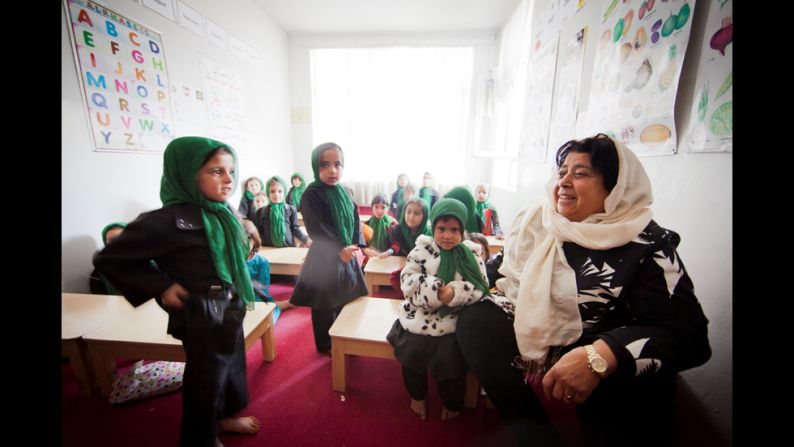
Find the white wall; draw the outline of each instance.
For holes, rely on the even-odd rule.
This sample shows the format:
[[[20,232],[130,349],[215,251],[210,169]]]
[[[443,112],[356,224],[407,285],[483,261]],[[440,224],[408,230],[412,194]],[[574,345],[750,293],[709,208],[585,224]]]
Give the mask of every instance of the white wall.
[[[264,70],[254,67],[153,11],[127,0],[105,0],[103,4],[162,33],[169,79],[202,89],[198,56],[205,55],[241,76],[244,93],[245,130],[249,142],[242,148],[236,148],[241,155],[239,174],[242,179],[254,175],[265,177],[275,174],[288,175],[292,172],[291,141],[289,117],[289,77],[286,33],[266,14],[250,0],[230,0],[222,2],[207,0],[190,0],[189,5],[257,50],[263,60]],[[101,248],[100,233],[105,224],[116,221],[131,221],[142,212],[160,207],[159,188],[162,171],[162,154],[139,154],[94,152],[81,94],[67,26],[68,20],[62,8],[61,16],[62,54],[62,290],[69,292],[88,292],[88,276],[92,270],[91,258],[95,250]],[[230,202],[236,206],[242,196],[238,187]],[[177,136],[184,135],[176,125]]]
[[[688,410],[687,414],[701,419],[697,421],[678,419],[679,425],[687,425],[687,440],[692,441],[692,431],[708,431],[725,443],[730,439],[732,431],[732,272],[733,256],[732,233],[732,153],[692,154],[679,147],[676,155],[640,158],[652,182],[654,197],[654,219],[662,226],[677,232],[683,238],[678,250],[695,285],[695,291],[709,321],[709,337],[713,353],[711,358],[705,365],[682,373],[682,384],[687,394],[700,408]],[[679,146],[683,140],[694,95],[695,83],[709,0],[697,0],[694,11],[691,35],[680,81],[675,114]],[[552,168],[551,164],[522,165],[519,177],[519,187],[517,193],[495,188],[491,200],[498,210],[504,226],[509,227],[520,209],[541,198]],[[590,27],[590,36],[585,48],[580,108],[586,109],[590,85],[588,73],[592,73],[595,54],[592,36],[596,36],[601,16],[609,0],[591,0],[561,28],[560,42],[566,42],[585,25]],[[535,0],[533,17],[548,7],[550,0]],[[715,445],[717,439],[710,438]]]

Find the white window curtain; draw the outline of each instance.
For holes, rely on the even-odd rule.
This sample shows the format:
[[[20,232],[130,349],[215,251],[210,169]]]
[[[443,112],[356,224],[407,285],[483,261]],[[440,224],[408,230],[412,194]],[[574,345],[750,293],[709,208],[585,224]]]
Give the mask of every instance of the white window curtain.
[[[397,175],[407,173],[411,182],[420,188],[425,170],[433,175],[436,187],[441,192],[463,182],[465,161],[470,143],[470,100],[472,95],[473,47],[373,47],[367,48],[310,49],[312,96],[312,128],[314,145],[329,141],[337,142],[345,151],[345,172],[342,182],[353,189],[358,203],[367,205],[376,193],[384,193],[389,197],[396,187]]]

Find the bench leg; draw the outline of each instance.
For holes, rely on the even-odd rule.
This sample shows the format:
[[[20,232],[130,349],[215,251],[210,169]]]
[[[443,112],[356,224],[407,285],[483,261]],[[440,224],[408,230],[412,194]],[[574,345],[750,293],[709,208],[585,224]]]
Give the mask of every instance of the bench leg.
[[[268,327],[262,336],[261,339],[263,358],[264,361],[272,362],[275,357],[275,340],[273,320],[272,313],[268,316]]]
[[[116,366],[114,358],[106,358],[100,347],[89,344],[89,351],[100,392],[101,397],[108,397],[112,389],[112,385],[116,374]]]
[[[333,388],[335,391],[344,392],[346,391],[346,363],[347,357],[344,352],[344,341],[332,337],[332,372]]]
[[[93,395],[95,380],[90,358],[84,341],[79,339],[75,340],[62,341],[62,354],[68,357],[79,386],[79,394],[83,397]]]
[[[477,377],[472,371],[468,371],[466,378],[466,391],[464,397],[464,406],[468,408],[476,408],[480,391],[480,383]]]

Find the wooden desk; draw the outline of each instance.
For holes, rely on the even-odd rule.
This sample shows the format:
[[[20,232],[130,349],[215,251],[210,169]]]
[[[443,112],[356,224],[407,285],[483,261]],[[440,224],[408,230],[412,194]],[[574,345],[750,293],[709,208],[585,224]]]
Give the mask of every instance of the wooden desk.
[[[335,391],[346,392],[347,355],[354,355],[390,359],[395,359],[393,348],[385,338],[398,316],[401,301],[397,300],[365,296],[348,303],[344,308],[329,330],[332,341],[332,386]],[[475,408],[480,389],[479,380],[469,371],[466,380],[466,393],[464,397],[464,405],[469,408]]]
[[[152,299],[129,312],[84,335],[97,379],[101,395],[106,397],[110,394],[116,371],[115,357],[123,357],[138,359],[174,361],[185,362],[185,355],[181,341],[166,333],[168,314]],[[252,347],[258,339],[262,340],[263,360],[272,361],[275,357],[275,343],[272,317],[272,313],[275,307],[274,303],[255,302],[255,310],[246,312],[243,324],[246,351]]]
[[[106,322],[135,309],[123,296],[67,293],[62,293],[62,355],[68,357],[79,385],[80,395],[87,396],[92,394],[95,377],[86,343],[81,337],[85,334],[96,329]]]
[[[504,246],[505,239],[499,240],[494,236],[486,236],[489,246],[489,251],[491,255],[497,254]]]
[[[266,258],[270,264],[270,270],[271,274],[290,275],[299,275],[305,258],[308,252],[309,248],[291,247],[263,247],[259,249],[259,254]]]
[[[402,256],[390,256],[386,258],[370,258],[364,270],[366,284],[370,294],[377,293],[379,285],[390,285],[390,275],[393,271],[398,270],[403,268],[405,264],[406,258]]]

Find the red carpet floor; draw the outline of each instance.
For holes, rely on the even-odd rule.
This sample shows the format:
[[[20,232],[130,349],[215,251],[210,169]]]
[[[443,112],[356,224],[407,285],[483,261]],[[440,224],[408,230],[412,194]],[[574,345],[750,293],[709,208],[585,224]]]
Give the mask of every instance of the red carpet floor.
[[[221,435],[221,441],[228,447],[269,445],[278,446],[479,446],[510,445],[510,438],[496,410],[486,409],[482,398],[477,409],[464,409],[459,419],[446,422],[440,420],[442,404],[432,382],[427,400],[429,418],[422,422],[408,409],[409,398],[403,386],[399,364],[393,360],[351,357],[348,362],[348,391],[340,394],[331,389],[331,357],[317,353],[314,348],[309,308],[294,308],[283,313],[276,326],[276,360],[263,364],[261,350],[258,344],[247,352],[250,403],[245,413],[256,416],[264,424],[257,435]],[[81,398],[70,365],[64,361],[62,377],[62,446],[177,446],[181,407],[180,391],[122,405],[112,405],[100,397]],[[292,289],[291,284],[274,284],[271,289],[276,300],[287,299]],[[576,426],[560,426],[566,438],[577,439]],[[549,410],[558,416],[565,415],[566,410],[552,405]],[[119,366],[130,366],[132,360],[121,360]]]

